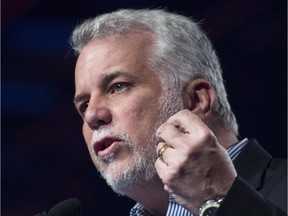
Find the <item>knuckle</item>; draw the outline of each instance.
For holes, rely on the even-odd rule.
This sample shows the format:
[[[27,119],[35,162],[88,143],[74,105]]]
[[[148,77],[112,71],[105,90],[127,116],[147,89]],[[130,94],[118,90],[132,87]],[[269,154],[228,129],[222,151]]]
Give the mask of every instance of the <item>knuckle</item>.
[[[184,109],[182,110],[177,113],[177,117],[180,118],[188,118],[193,116],[193,112],[192,114],[191,111],[187,109]]]
[[[184,110],[181,110],[175,114],[170,117],[169,116],[168,122],[180,123],[179,122],[179,118],[184,117],[188,117],[186,116],[190,115],[191,112],[187,109],[182,109]]]
[[[187,109],[184,109],[180,111],[179,114],[186,115],[190,114],[191,112],[191,111]]]
[[[198,115],[196,113],[192,112],[189,113],[190,118],[194,119],[198,118]]]
[[[163,132],[164,131],[167,129],[168,125],[169,124],[165,123],[163,124],[157,129],[156,134],[157,136],[161,136],[161,135]]]
[[[213,141],[214,141],[215,137],[212,131],[208,128],[204,128],[203,127],[202,132],[199,136],[200,136],[200,139],[202,142],[209,143]]]
[[[162,132],[163,124],[160,126],[159,127],[156,131],[156,135],[159,136],[160,136],[161,132]]]

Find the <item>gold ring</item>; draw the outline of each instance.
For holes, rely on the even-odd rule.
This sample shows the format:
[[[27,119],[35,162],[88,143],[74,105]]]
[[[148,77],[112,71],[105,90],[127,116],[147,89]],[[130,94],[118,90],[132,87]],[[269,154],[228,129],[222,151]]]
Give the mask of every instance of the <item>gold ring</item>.
[[[166,144],[163,144],[160,148],[157,153],[158,158],[160,158],[164,163],[163,159],[163,155],[165,150],[170,147],[169,145],[165,143]]]

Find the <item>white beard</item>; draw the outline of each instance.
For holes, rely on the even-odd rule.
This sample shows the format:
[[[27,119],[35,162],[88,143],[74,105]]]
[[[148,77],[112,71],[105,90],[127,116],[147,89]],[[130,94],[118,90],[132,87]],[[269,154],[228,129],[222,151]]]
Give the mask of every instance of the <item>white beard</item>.
[[[108,135],[118,138],[124,141],[119,144],[119,148],[114,152],[101,159],[94,154],[94,162],[102,176],[115,192],[121,195],[126,195],[129,191],[133,191],[138,186],[143,184],[148,181],[151,181],[157,175],[155,167],[155,162],[157,158],[156,149],[157,144],[156,133],[158,127],[162,124],[171,116],[182,109],[183,109],[183,102],[181,96],[175,93],[170,93],[163,96],[159,99],[160,114],[158,119],[155,124],[155,127],[151,131],[151,135],[147,142],[135,147],[125,132],[115,129],[103,128],[102,130],[94,132],[92,142]],[[125,164],[125,167],[121,166],[120,170],[117,154],[118,149],[126,148],[128,147],[131,151],[132,158],[128,164]]]

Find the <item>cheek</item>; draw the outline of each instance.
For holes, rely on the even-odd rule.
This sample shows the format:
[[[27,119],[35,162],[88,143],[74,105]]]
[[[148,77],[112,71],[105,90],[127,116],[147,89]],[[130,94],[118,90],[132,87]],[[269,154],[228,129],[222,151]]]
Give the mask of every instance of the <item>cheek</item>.
[[[149,121],[154,120],[157,112],[157,109],[156,102],[153,101],[155,100],[144,98],[141,101],[140,99],[134,100],[133,105],[130,105],[133,103],[129,103],[131,104],[123,108],[122,113],[124,114],[123,117],[131,124],[140,124],[140,125]]]
[[[123,110],[125,114],[121,117],[123,117],[125,122],[126,122],[125,128],[127,128],[132,136],[137,134],[138,139],[146,139],[151,136],[154,131],[155,125],[159,117],[159,110],[158,112],[159,107],[157,101],[158,100],[152,99],[146,98],[146,99],[139,101],[138,100],[133,103],[133,106],[127,107],[127,108]]]
[[[138,118],[145,121],[150,121],[155,122],[155,120],[157,120],[159,113],[159,104],[157,99],[155,98],[146,98],[146,100],[141,100],[143,101],[139,102],[137,109],[137,118]]]
[[[90,151],[90,145],[93,134],[93,132],[90,128],[85,122],[82,127],[82,132],[86,143]]]

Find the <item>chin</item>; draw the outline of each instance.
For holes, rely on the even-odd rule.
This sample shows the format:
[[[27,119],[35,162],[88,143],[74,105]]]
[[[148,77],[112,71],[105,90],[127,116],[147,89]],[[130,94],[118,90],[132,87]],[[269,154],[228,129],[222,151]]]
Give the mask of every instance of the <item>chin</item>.
[[[146,164],[148,163],[141,161],[136,162],[132,160],[130,161],[126,160],[115,160],[108,164],[104,164],[107,166],[102,166],[99,170],[102,176],[106,181],[109,186],[118,194],[122,195],[126,195],[134,191],[137,187],[141,187],[143,185],[147,182],[152,180],[156,175],[156,170],[153,163]]]

